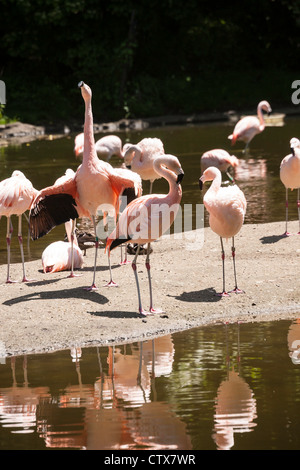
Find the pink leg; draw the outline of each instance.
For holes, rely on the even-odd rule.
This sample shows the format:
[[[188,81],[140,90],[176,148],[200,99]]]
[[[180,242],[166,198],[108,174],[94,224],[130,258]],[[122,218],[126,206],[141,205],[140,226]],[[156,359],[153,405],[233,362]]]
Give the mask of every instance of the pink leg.
[[[75,275],[74,270],[74,239],[76,235],[75,234],[75,223],[76,222],[72,221],[72,225],[71,240],[71,272],[68,278],[72,278],[81,276],[83,274],[76,273]]]
[[[164,312],[160,309],[155,309],[153,306],[152,287],[151,277],[150,270],[150,243],[148,243],[147,252],[146,263],[145,263],[148,275],[149,286],[150,296],[150,307],[149,311],[151,314],[162,313]]]
[[[140,246],[139,244],[136,253],[132,262],[132,268],[134,272],[135,279],[137,288],[138,298],[139,308],[138,306],[139,314],[145,316],[149,315],[149,312],[145,311],[142,306],[140,290],[139,284],[137,271],[136,260],[138,256],[140,248]]]
[[[298,188],[297,193],[297,201],[298,215],[299,225],[299,229],[298,233],[300,236],[300,188]]]
[[[110,254],[108,254],[108,259],[110,274],[110,281],[103,287],[118,287],[118,284],[117,283],[113,281],[112,277],[111,262],[110,258]]]
[[[223,280],[223,290],[221,293],[217,293],[218,296],[224,297],[228,297],[230,295],[226,292],[225,287],[225,253],[223,245],[223,241],[221,237],[220,238],[221,244],[222,262]]]
[[[98,290],[95,283],[96,272],[97,260],[97,256],[99,244],[99,240],[97,235],[96,228],[95,217],[93,216],[92,218],[94,227],[95,235],[95,251],[94,268],[92,285],[84,289],[90,291]]]
[[[286,200],[285,205],[286,209],[285,213],[286,211],[286,229],[284,235],[285,236],[287,237],[291,235],[288,231],[287,229],[288,227],[288,188],[286,188]]]
[[[232,253],[233,263],[234,273],[235,283],[235,287],[231,292],[239,294],[240,293],[244,293],[244,291],[238,288],[237,285],[236,267],[235,264],[235,252],[234,241],[234,237],[232,237]]]
[[[24,253],[23,246],[22,227],[22,215],[19,216],[18,233],[18,237],[21,255],[22,261],[23,277],[22,282],[30,282],[34,280],[32,280],[27,278],[25,272],[25,268]]]
[[[10,253],[11,241],[11,237],[13,229],[12,225],[10,221],[10,217],[8,217],[7,220],[7,232],[6,236],[7,250],[7,278],[6,283],[10,284],[15,282],[17,281],[12,281],[10,278]]]

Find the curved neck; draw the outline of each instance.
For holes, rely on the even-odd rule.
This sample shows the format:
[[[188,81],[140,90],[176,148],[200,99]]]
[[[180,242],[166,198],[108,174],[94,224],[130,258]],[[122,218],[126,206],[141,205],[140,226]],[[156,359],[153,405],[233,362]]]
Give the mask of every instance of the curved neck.
[[[264,118],[261,106],[259,105],[258,104],[257,113],[258,117],[261,125],[264,126],[265,124]]]
[[[180,184],[177,184],[177,177],[175,173],[167,168],[161,163],[156,160],[154,162],[154,169],[158,174],[159,175],[168,181],[169,185],[169,194],[176,193],[181,194],[181,188]]]
[[[94,136],[93,127],[93,115],[92,111],[91,98],[85,98],[85,111],[84,134],[84,145],[83,158],[83,162],[92,160],[94,158],[98,158],[96,153]]]
[[[209,189],[208,188],[208,192],[215,192],[215,193],[220,189],[222,181],[222,176],[220,172],[217,172],[215,176]]]

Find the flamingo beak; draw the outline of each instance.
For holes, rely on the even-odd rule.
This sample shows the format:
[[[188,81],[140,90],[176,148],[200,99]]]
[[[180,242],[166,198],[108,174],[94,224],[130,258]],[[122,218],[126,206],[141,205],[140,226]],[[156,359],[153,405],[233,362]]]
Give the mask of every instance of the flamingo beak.
[[[203,187],[203,183],[201,178],[199,178],[199,187],[202,192]]]
[[[78,84],[79,89],[80,88],[84,86],[84,82],[82,81],[81,80]]]
[[[272,110],[271,107],[267,113],[267,114],[269,117],[272,112]]]
[[[184,176],[184,172],[182,170],[182,172],[178,174],[176,183],[179,184],[180,184]]]

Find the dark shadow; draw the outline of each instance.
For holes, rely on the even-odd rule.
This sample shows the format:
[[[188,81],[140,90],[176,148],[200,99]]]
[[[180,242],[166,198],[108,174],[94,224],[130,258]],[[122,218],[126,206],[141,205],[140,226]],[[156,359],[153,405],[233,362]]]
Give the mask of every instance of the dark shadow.
[[[282,235],[276,235],[261,237],[260,240],[262,243],[263,244],[270,244],[275,243],[281,240],[281,239],[288,238],[285,234],[280,234]]]
[[[109,301],[106,297],[102,295],[97,292],[91,292],[84,289],[84,287],[78,287],[74,288],[58,290],[43,292],[45,291],[32,293],[18,297],[3,302],[3,305],[7,305],[9,306],[28,301],[56,299],[72,299],[70,298],[93,301],[93,302],[103,305]]]
[[[184,292],[178,296],[174,296],[168,295],[169,297],[173,297],[178,300],[185,302],[217,302],[219,301],[223,298],[219,296],[218,297],[217,293],[214,288],[208,288],[197,291],[185,292]]]
[[[99,317],[118,318],[116,319],[125,318],[127,319],[132,318],[137,318],[143,319],[147,318],[141,315],[137,312],[121,311],[109,311],[93,312],[89,311],[87,313],[93,316]]]

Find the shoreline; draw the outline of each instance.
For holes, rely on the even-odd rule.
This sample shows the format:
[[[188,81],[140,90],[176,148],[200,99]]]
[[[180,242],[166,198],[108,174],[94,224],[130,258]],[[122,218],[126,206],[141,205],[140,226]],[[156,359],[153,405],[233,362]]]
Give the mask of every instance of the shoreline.
[[[107,259],[103,249],[99,250],[96,283],[100,290],[92,293],[83,289],[92,282],[94,249],[87,250],[80,276],[70,279],[67,272],[43,274],[40,260],[26,262],[26,274],[34,282],[6,284],[6,265],[0,265],[1,299],[0,355],[13,356],[51,352],[68,349],[72,347],[104,346],[138,341],[203,326],[228,322],[252,322],[300,318],[299,276],[300,272],[300,234],[282,238],[284,221],[265,224],[245,224],[235,239],[238,286],[246,292],[242,294],[232,294],[227,299],[214,295],[222,288],[222,268],[219,238],[208,227],[183,234],[182,240],[166,236],[152,244],[151,266],[154,306],[164,309],[164,313],[142,318],[137,312],[137,298],[135,281],[130,265],[120,266],[120,249],[113,250],[111,259],[113,278],[119,287],[102,287],[109,279]],[[139,256],[137,265],[144,308],[148,308],[149,299],[147,274],[145,267],[145,256]],[[233,278],[230,243],[225,244],[226,257],[225,261],[226,289],[233,289]],[[22,264],[12,264],[11,273],[13,279],[22,279]],[[298,230],[298,221],[291,221],[288,229],[295,234]]]

